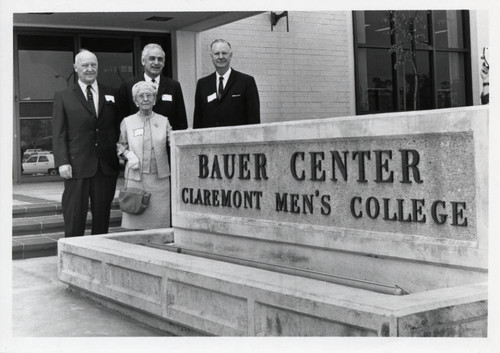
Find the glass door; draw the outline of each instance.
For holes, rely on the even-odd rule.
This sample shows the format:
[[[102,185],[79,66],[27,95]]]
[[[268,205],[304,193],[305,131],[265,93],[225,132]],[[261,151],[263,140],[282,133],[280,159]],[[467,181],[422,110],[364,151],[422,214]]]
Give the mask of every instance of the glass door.
[[[73,65],[74,49],[74,40],[72,36],[41,35],[17,35],[17,85],[18,89],[15,98],[19,124],[14,125],[18,130],[18,149],[14,154],[19,162],[14,164],[17,168],[16,172],[23,178],[31,178],[56,174],[53,165],[51,120],[52,102],[55,91],[61,90],[74,83]],[[48,160],[52,161],[52,166],[46,165]],[[38,156],[45,155],[40,163]]]

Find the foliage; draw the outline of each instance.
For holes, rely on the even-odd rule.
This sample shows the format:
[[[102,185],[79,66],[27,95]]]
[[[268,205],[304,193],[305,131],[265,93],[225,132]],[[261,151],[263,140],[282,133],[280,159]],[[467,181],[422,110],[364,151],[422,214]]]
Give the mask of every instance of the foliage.
[[[408,63],[413,77],[413,85],[409,88],[413,89],[413,111],[418,109],[419,80],[421,76],[417,64],[417,44],[422,44],[426,45],[427,17],[429,11],[423,10],[418,10],[414,11],[388,11],[385,21],[389,24],[388,34],[393,37],[393,43],[389,51],[395,58],[394,69],[396,70],[402,66],[404,70]]]

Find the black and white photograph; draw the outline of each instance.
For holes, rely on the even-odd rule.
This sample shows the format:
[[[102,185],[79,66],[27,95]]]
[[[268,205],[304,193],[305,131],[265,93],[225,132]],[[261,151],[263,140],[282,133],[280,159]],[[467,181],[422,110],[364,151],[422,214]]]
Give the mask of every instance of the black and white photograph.
[[[496,104],[490,97],[490,65],[495,96],[498,8],[493,2],[390,2],[259,2],[244,4],[192,1],[144,3],[118,1],[73,3],[53,0],[1,3],[2,105],[6,112],[2,125],[3,192],[6,200],[2,211],[0,353],[65,352],[386,352],[499,352],[498,251],[495,170],[498,162]]]

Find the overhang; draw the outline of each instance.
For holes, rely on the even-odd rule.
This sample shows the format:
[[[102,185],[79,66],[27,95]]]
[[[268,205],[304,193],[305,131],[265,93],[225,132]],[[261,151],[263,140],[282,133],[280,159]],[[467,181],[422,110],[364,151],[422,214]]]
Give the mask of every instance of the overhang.
[[[146,32],[161,32],[166,33],[176,31],[191,31],[198,32],[207,30],[246,18],[262,13],[262,11],[249,11],[245,12],[231,11],[224,12],[216,11],[209,11],[205,12],[73,12],[17,13],[13,14],[14,27],[71,28],[79,28],[83,29]]]

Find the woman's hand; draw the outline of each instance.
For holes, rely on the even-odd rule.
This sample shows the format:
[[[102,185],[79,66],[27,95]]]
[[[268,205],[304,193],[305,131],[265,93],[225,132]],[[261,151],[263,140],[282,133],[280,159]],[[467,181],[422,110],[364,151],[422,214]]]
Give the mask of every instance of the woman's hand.
[[[127,151],[125,154],[126,159],[127,157],[127,162],[130,168],[134,170],[136,170],[140,168],[140,163],[139,159],[135,154],[133,151]]]
[[[483,64],[481,72],[481,77],[483,81],[483,83],[489,83],[489,67],[487,65]]]

